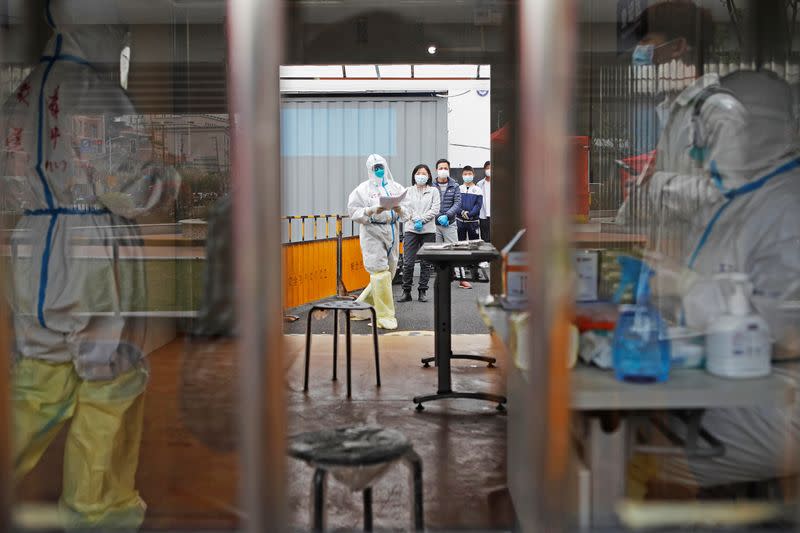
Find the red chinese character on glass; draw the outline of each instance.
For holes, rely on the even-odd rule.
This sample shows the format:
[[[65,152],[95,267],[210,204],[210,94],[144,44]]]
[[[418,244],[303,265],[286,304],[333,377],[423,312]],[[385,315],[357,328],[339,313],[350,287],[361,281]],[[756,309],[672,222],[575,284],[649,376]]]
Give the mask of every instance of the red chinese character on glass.
[[[53,148],[57,147],[58,140],[61,136],[60,129],[56,126],[57,127],[53,127],[50,131],[50,139],[53,143]]]
[[[5,143],[6,150],[11,151],[22,151],[22,138],[23,128],[10,128],[9,133],[6,138]]]
[[[60,111],[59,104],[59,92],[60,86],[57,86],[52,96],[48,97],[48,108],[52,116],[57,120]]]
[[[27,99],[31,91],[31,85],[26,81],[21,85],[16,94],[18,102],[24,104],[25,106],[29,106],[29,103]]]

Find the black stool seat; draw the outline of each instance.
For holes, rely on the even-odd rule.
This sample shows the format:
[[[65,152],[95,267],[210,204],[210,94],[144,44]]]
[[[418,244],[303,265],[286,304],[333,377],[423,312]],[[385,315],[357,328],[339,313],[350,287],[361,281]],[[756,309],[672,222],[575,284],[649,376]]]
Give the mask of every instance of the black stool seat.
[[[341,300],[330,300],[314,304],[314,309],[333,310],[346,310],[350,311],[369,310],[373,307],[363,302],[359,302],[354,300],[347,300],[343,299]]]
[[[414,530],[420,531],[424,530],[422,463],[408,439],[398,431],[375,426],[358,426],[297,434],[289,439],[288,455],[314,466],[312,519],[314,531],[322,531],[324,527],[324,510],[325,482],[329,471],[340,480],[350,485],[351,490],[363,490],[364,520],[364,531],[372,531],[373,524],[372,501],[372,484],[397,460],[404,460],[413,474],[413,490]],[[343,475],[343,470],[351,471],[356,478],[350,479]]]
[[[411,444],[403,434],[395,430],[371,426],[344,428],[305,433],[289,438],[289,456],[317,465],[353,467],[375,465],[399,459],[412,449]]]
[[[318,310],[333,311],[333,381],[337,380],[339,322],[339,314],[344,313],[346,322],[346,360],[347,382],[347,398],[351,398],[352,383],[351,372],[351,362],[352,354],[351,345],[352,341],[351,330],[351,313],[361,311],[369,311],[372,316],[373,339],[377,386],[381,387],[380,372],[380,364],[377,321],[377,315],[374,307],[366,303],[348,299],[332,299],[313,304],[308,313],[306,329],[306,343],[304,377],[304,392],[308,392],[309,384],[309,375],[312,335],[312,319],[314,312]]]

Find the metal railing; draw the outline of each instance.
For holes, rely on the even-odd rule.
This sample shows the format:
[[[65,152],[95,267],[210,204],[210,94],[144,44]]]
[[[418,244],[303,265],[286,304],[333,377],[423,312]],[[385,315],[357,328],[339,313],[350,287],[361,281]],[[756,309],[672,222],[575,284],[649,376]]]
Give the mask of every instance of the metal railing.
[[[355,236],[355,223],[349,219],[349,215],[326,214],[318,215],[301,215],[285,216],[281,218],[285,223],[285,239],[284,244],[288,243],[303,242],[337,237],[340,232],[344,237]],[[349,232],[345,233],[345,219],[349,220]],[[331,221],[336,222],[332,229],[331,225]]]
[[[332,239],[336,239],[336,295],[341,296],[347,295],[348,290],[343,279],[343,247],[345,238],[352,238],[356,236],[354,223],[347,215],[329,214],[321,214],[319,215],[299,215],[282,217],[286,224],[286,240],[283,245],[288,245]],[[349,220],[349,234],[345,236],[345,219]],[[299,240],[296,240],[299,231]],[[310,224],[310,228],[306,227]]]

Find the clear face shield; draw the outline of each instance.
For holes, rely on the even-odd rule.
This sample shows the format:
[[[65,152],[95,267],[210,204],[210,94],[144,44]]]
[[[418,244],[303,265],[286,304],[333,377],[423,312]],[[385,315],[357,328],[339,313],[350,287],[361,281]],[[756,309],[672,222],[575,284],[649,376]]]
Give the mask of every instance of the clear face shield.
[[[131,42],[131,31],[127,30],[123,41],[120,56],[120,85],[124,90],[128,90],[128,81],[130,69],[130,64],[132,51]]]

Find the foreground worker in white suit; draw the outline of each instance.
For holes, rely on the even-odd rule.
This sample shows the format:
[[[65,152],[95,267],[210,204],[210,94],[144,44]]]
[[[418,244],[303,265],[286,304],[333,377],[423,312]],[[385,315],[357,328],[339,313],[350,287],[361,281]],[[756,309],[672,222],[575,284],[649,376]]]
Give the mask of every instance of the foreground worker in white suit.
[[[137,237],[140,233],[134,219],[169,201],[177,186],[175,175],[154,163],[147,135],[128,120],[137,112],[119,85],[101,76],[99,71],[118,66],[128,31],[120,23],[112,3],[88,0],[54,0],[46,2],[46,19],[54,32],[38,64],[4,105],[0,126],[6,137],[0,156],[0,169],[21,212],[15,233],[25,240],[28,249],[14,256],[9,300],[14,313],[13,434],[15,478],[19,480],[33,469],[64,426],[69,425],[64,454],[63,488],[60,503],[66,529],[137,529],[144,519],[145,505],[135,488],[148,371],[143,353],[144,319],[127,316],[123,312],[139,310],[146,303],[144,267],[138,246],[125,246],[125,269],[118,269],[109,246],[95,246],[89,259],[77,246],[81,241],[107,242],[116,237]],[[89,122],[110,137],[114,133],[128,142],[107,143],[103,152],[83,146],[81,124]]]
[[[374,154],[369,156],[366,163],[368,179],[360,184],[349,196],[348,205],[348,212],[351,219],[360,225],[359,232],[364,267],[370,275],[370,283],[357,299],[374,306],[377,316],[377,326],[382,329],[393,330],[397,328],[392,287],[391,283],[396,271],[398,261],[400,232],[399,227],[402,211],[400,206],[390,210],[386,210],[380,207],[380,197],[397,196],[404,192],[404,187],[394,181],[385,159],[381,155]]]

